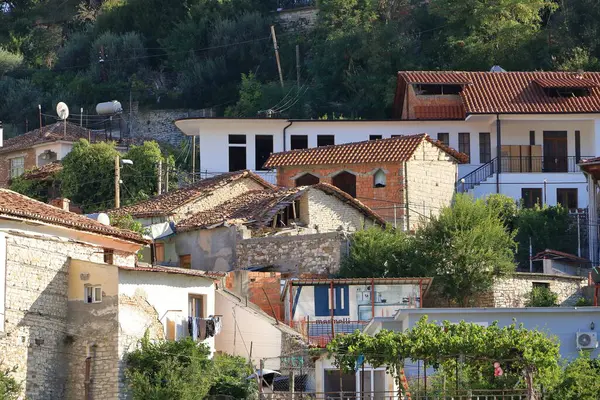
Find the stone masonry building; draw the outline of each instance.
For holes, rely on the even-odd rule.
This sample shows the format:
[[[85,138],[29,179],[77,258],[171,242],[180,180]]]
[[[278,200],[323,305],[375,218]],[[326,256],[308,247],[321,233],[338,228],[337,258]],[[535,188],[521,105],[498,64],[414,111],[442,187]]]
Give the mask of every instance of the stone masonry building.
[[[454,194],[457,175],[457,164],[469,161],[467,156],[431,139],[424,134],[345,144],[297,150],[272,154],[265,164],[265,168],[277,168],[277,183],[282,186],[293,187],[323,182],[337,187],[351,196],[359,200],[382,216],[389,222],[400,228],[413,231],[418,225],[421,218],[437,214],[442,207],[449,205]]]

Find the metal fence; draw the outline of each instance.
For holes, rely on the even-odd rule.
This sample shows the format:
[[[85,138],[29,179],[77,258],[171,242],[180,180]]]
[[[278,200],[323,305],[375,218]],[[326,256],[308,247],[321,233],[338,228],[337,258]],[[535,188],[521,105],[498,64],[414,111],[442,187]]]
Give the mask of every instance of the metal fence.
[[[529,400],[526,389],[514,389],[512,390],[465,390],[453,393],[416,393],[412,392],[408,395],[401,395],[396,392],[372,392],[368,391],[364,392],[328,392],[316,393],[284,392],[262,393],[260,397],[263,400]],[[542,399],[543,397],[536,393],[534,399]]]

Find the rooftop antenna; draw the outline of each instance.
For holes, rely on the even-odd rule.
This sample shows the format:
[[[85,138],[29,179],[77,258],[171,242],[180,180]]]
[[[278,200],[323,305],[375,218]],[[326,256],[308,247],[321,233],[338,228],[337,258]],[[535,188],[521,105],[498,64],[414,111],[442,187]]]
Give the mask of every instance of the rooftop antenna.
[[[67,105],[63,102],[60,102],[57,104],[56,111],[59,119],[64,121],[64,127],[63,138],[67,139],[66,138],[66,125],[67,119],[69,115],[69,109]]]

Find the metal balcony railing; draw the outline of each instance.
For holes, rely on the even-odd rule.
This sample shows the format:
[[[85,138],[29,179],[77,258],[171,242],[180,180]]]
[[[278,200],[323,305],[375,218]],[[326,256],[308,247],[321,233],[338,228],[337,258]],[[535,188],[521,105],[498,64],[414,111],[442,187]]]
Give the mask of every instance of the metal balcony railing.
[[[408,394],[403,396],[397,392],[371,390],[361,391],[350,391],[346,388],[342,391],[318,393],[284,392],[261,393],[260,398],[264,400],[309,400],[405,400],[409,399],[414,400],[528,400],[527,390],[522,389],[490,390],[464,390],[454,391],[450,390],[443,392],[433,390],[416,392],[409,389],[410,397]],[[542,398],[536,392],[536,398]]]
[[[489,162],[481,166],[467,175],[460,179],[456,186],[457,192],[462,193],[467,192],[475,187],[485,180],[492,176],[496,173],[497,167],[497,158],[494,158]]]
[[[307,342],[318,347],[323,348],[338,334],[348,334],[353,333],[357,330],[362,331],[369,321],[349,321],[335,316],[332,323],[332,319],[322,320],[313,320],[295,321],[292,323],[292,327],[302,334],[305,338]]]
[[[579,163],[581,159],[590,158],[579,156],[548,157],[540,156],[503,156],[501,159],[501,173],[577,173],[581,172],[577,164]]]

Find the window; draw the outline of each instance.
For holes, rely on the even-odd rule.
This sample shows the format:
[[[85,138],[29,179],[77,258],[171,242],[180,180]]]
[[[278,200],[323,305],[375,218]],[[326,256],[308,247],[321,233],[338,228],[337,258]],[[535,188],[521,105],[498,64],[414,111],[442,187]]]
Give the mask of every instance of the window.
[[[341,190],[353,197],[356,197],[356,176],[348,172],[343,171],[332,178],[332,184]]]
[[[255,170],[266,170],[263,167],[268,158],[273,151],[273,135],[255,135]]]
[[[239,171],[246,169],[246,147],[233,147],[229,146],[229,172]]]
[[[11,178],[15,178],[21,176],[24,172],[25,157],[18,157],[10,159],[10,176]]]
[[[205,299],[205,295],[189,295],[189,316],[199,318],[205,318],[205,306],[206,302]]]
[[[102,290],[101,285],[86,285],[84,288],[84,297],[85,303],[100,303],[102,300]]]
[[[291,146],[291,150],[302,149],[307,149],[308,147],[308,136],[306,135],[292,135],[290,136]]]
[[[334,145],[335,143],[334,135],[318,135],[317,138],[317,145],[318,147],[325,146]]]
[[[462,86],[455,84],[418,84],[414,86],[414,90],[417,95],[455,95],[459,94],[462,90]]]
[[[576,163],[579,163],[581,159],[581,137],[580,132],[581,131],[577,130],[575,132],[575,159]]]
[[[547,282],[532,282],[532,288],[538,288],[549,289],[550,287],[549,283]]]
[[[449,146],[449,133],[445,133],[441,132],[443,133],[438,133],[437,138],[440,142],[447,146]]]
[[[462,132],[458,134],[459,136],[459,151],[464,154],[465,154],[470,157],[470,133],[466,133]]]
[[[332,291],[329,285],[318,285],[314,287],[314,296],[315,316],[330,316],[333,307],[333,316],[349,316],[349,286],[345,285],[334,286],[333,291],[333,298],[329,298]]]
[[[191,259],[191,255],[187,254],[189,255],[181,255],[179,258],[179,263],[181,268],[184,268],[191,269],[192,264]]]
[[[370,135],[369,138],[369,140],[377,140],[382,139],[382,135]]]
[[[590,92],[589,88],[582,88],[564,87],[562,88],[545,88],[544,90],[549,97],[560,97],[564,98],[581,97],[589,96]]]
[[[374,187],[377,188],[382,188],[386,186],[386,175],[384,171],[380,169],[374,174]]]
[[[530,145],[535,145],[535,131],[530,131],[529,133],[530,141]]]
[[[533,208],[535,204],[542,204],[542,188],[524,188],[520,191],[522,192],[521,197],[522,197],[523,207],[529,208]]]
[[[557,191],[557,203],[561,204],[564,207],[568,209],[578,209],[578,192],[576,188],[558,188]]]
[[[229,135],[229,144],[246,144],[246,135]]]
[[[155,257],[156,261],[160,262],[164,261],[165,249],[164,243],[156,243],[154,244],[155,248]]]
[[[309,173],[306,173],[295,180],[295,185],[296,187],[303,186],[308,186],[318,184],[320,180],[319,179],[318,177],[313,175]]]
[[[479,141],[480,163],[487,163],[491,161],[491,141],[489,132],[480,132],[479,135]]]
[[[112,265],[114,261],[114,250],[110,249],[104,249],[104,263]]]

